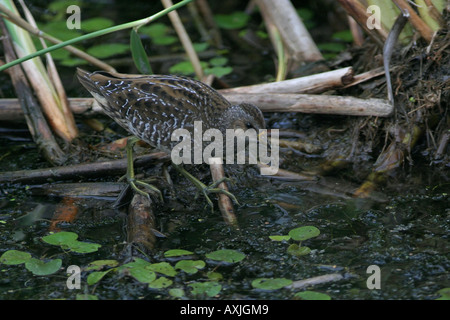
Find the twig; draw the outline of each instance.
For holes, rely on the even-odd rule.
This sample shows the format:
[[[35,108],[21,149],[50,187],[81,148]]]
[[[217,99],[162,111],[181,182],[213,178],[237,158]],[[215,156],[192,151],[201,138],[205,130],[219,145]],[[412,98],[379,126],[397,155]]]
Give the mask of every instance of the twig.
[[[124,174],[127,167],[127,159],[119,159],[121,160],[106,161],[102,162],[82,164],[33,170],[24,170],[9,172],[4,172],[0,173],[0,183],[5,183],[9,182],[14,183],[43,183],[53,181],[58,181],[85,178],[94,178],[109,175],[107,176]],[[135,168],[147,166],[158,161],[167,161],[170,157],[165,153],[159,152],[135,158]]]
[[[263,112],[297,112],[321,114],[347,115],[356,116],[375,116],[386,117],[391,115],[393,111],[393,106],[387,100],[379,99],[361,99],[353,97],[345,96],[317,95],[297,94],[277,94],[273,93],[261,94],[236,94],[224,94],[225,98],[233,104],[239,103],[243,101],[257,105]]]
[[[237,217],[236,217],[231,199],[225,194],[219,193],[218,195],[219,201],[218,199],[219,208],[225,221],[229,224],[237,227]],[[217,162],[210,159],[210,168],[212,177],[214,182],[219,181],[225,177],[222,163]],[[228,187],[225,182],[221,182],[217,187],[229,192]]]
[[[152,202],[149,198],[139,194],[135,194],[129,206],[127,218],[127,242],[138,246],[148,253],[154,249],[156,241],[156,237],[152,230],[155,229],[155,225],[156,219],[153,210]]]
[[[289,285],[284,288],[291,289],[300,289],[311,286],[318,285],[331,282],[339,281],[344,279],[343,275],[336,273],[332,274],[328,274],[320,276],[310,278],[302,280],[295,281],[290,285]]]
[[[342,87],[342,86],[351,84],[354,78],[354,72],[352,66],[340,69],[308,76],[275,82],[239,87],[237,88],[220,90],[221,93],[301,93],[321,93],[333,89]]]
[[[407,10],[404,10],[397,18],[390,32],[383,48],[383,60],[386,78],[387,87],[388,91],[388,99],[394,106],[394,98],[391,81],[389,67],[390,69],[390,63],[394,47],[400,34],[409,18],[409,14]]]
[[[258,0],[257,3],[261,10],[263,10],[271,19],[278,29],[283,39],[285,44],[289,49],[294,60],[299,63],[323,60],[323,58],[319,50],[312,39],[309,33],[296,12],[292,4],[289,0],[279,0],[275,1],[271,0]]]
[[[203,79],[203,70],[200,64],[200,61],[196,52],[193,46],[189,36],[186,31],[177,12],[173,11],[168,14],[173,26],[176,31],[181,42],[193,66],[196,75],[199,79]],[[171,0],[161,0],[162,4],[166,9],[172,6],[173,4]]]

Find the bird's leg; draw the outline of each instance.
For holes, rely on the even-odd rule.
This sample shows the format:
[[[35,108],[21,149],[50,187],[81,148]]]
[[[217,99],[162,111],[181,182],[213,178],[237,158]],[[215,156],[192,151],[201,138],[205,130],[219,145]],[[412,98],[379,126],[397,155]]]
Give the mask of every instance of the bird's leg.
[[[143,191],[136,186],[138,185],[144,187],[159,195],[160,199],[163,200],[161,191],[154,186],[139,180],[135,179],[134,169],[133,156],[133,148],[137,141],[141,140],[136,137],[130,137],[127,141],[126,151],[127,155],[127,170],[126,175],[119,180],[119,181],[124,179],[122,178],[126,178],[129,184],[133,190],[144,196],[149,197],[148,193]]]
[[[182,167],[178,165],[173,164],[174,167],[189,180],[190,180],[205,197],[212,210],[214,207],[213,203],[207,194],[214,193],[221,193],[226,195],[239,205],[238,201],[234,195],[228,191],[218,187],[219,184],[225,181],[229,181],[230,179],[225,177],[215,182],[209,186],[206,185],[192,175],[186,170]]]

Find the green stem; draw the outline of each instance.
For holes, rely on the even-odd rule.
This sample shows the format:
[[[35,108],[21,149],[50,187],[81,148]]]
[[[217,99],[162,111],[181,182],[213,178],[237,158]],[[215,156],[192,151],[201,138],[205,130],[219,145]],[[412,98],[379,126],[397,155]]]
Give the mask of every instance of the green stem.
[[[67,41],[65,41],[47,48],[36,52],[6,64],[0,67],[0,72],[8,68],[21,63],[25,61],[36,57],[44,54],[81,41],[93,38],[121,30],[135,27],[139,26],[144,25],[157,19],[176,9],[185,5],[194,0],[184,0],[168,8],[161,11],[156,14],[146,18],[126,23],[101,30],[90,33]]]

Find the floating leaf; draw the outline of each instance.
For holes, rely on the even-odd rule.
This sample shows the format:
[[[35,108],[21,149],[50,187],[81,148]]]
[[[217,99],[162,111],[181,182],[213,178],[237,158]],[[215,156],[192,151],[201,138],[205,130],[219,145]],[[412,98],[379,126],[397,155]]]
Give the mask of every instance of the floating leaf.
[[[159,278],[149,283],[149,288],[157,289],[161,289],[166,288],[173,284],[173,281],[165,277],[159,277]]]
[[[232,73],[233,69],[232,67],[224,67],[216,66],[218,67],[207,68],[203,71],[205,71],[205,74],[212,74],[219,78],[229,74]]]
[[[209,280],[218,281],[218,280],[222,280],[223,278],[222,274],[217,272],[208,272],[207,276]]]
[[[139,258],[134,258],[134,261],[123,265],[120,268],[120,270],[124,269],[139,268],[143,268],[148,267],[152,264],[147,261],[143,259]]]
[[[292,282],[293,281],[285,278],[259,278],[252,281],[252,286],[257,289],[268,290],[276,290],[282,288],[291,284]]]
[[[165,262],[162,262],[158,263],[151,264],[145,268],[147,268],[147,269],[155,272],[163,274],[167,276],[175,276],[177,273],[175,269],[169,263]]]
[[[76,300],[99,300],[97,296],[88,294],[77,294],[76,296]]]
[[[292,244],[288,247],[287,251],[288,253],[293,255],[296,256],[301,256],[309,254],[311,251],[312,250],[308,247],[304,246],[299,246],[296,244]]]
[[[202,52],[209,48],[209,44],[207,42],[203,42],[201,43],[193,43],[193,45],[194,49],[197,53]]]
[[[289,235],[293,240],[298,241],[303,241],[311,238],[316,237],[320,234],[320,230],[317,228],[313,226],[303,226],[305,227],[301,227],[291,230],[289,233]]]
[[[222,261],[232,263],[238,262],[244,259],[245,255],[235,250],[225,249],[221,250],[219,250],[206,254],[206,257],[210,259],[218,261]]]
[[[145,26],[139,28],[139,32],[143,34],[145,34],[153,38],[155,38],[163,36],[167,33],[169,29],[165,24],[161,23],[152,23],[151,25]]]
[[[88,19],[82,21],[81,25],[81,29],[85,32],[92,32],[107,28],[108,28],[114,25],[114,22],[110,19],[102,17],[97,17]]]
[[[93,272],[88,275],[87,280],[88,285],[92,285],[97,283],[98,282],[108,273],[115,269],[108,269],[110,270],[102,271],[103,272],[97,271]]]
[[[59,270],[62,264],[62,260],[60,259],[56,259],[46,262],[43,261],[38,259],[32,258],[25,263],[25,265],[26,269],[30,271],[35,275],[41,276],[53,274]]]
[[[311,291],[302,291],[304,292],[299,292],[294,295],[294,298],[299,298],[305,300],[331,300],[331,298],[329,295],[322,293]]]
[[[118,266],[119,262],[116,260],[110,259],[112,260],[97,260],[90,263],[86,269],[86,271],[97,270],[99,270],[105,267],[114,267]]]
[[[442,289],[441,289],[436,293],[440,294],[440,297],[435,300],[450,300],[450,288],[444,288]]]
[[[214,18],[219,27],[225,29],[238,29],[246,26],[250,17],[249,15],[244,12],[239,11],[231,14],[219,14],[214,16]]]
[[[101,44],[90,47],[87,51],[87,53],[94,56],[98,58],[107,58],[118,54],[122,54],[128,52],[130,49],[129,45],[118,43],[111,43],[107,44]]]
[[[218,294],[221,291],[222,287],[218,282],[212,281],[208,281],[210,282],[196,282],[188,285],[192,288],[192,294],[197,295],[206,295],[209,297],[213,297]]]
[[[272,236],[269,236],[270,239],[274,241],[286,241],[290,240],[291,237],[288,235],[276,235]]]
[[[4,252],[0,258],[0,263],[2,263],[8,265],[16,265],[24,263],[31,259],[31,255],[27,252],[25,252],[17,250],[9,250],[5,252]]]
[[[137,267],[135,268],[131,268],[129,271],[131,276],[132,276],[137,280],[140,282],[145,283],[150,283],[156,279],[156,273],[145,268],[141,268]]]
[[[166,35],[168,36],[164,36],[156,38],[153,39],[154,44],[159,45],[169,45],[174,43],[177,42],[178,38],[174,36]]]
[[[57,233],[51,234],[43,237],[42,240],[47,243],[52,245],[56,245],[68,247],[69,244],[77,240],[78,238],[78,234],[71,232],[62,231]]]
[[[226,57],[216,57],[209,60],[210,65],[215,66],[223,66],[227,64],[228,60]]]
[[[190,75],[195,73],[194,69],[190,61],[183,61],[176,64],[169,68],[169,72],[175,74]],[[205,62],[201,61],[200,64],[203,69],[204,69],[209,65]]]
[[[79,241],[73,241],[75,242],[71,243],[69,247],[71,251],[73,251],[79,253],[90,253],[98,251],[98,250],[101,246],[100,244],[83,242]]]
[[[183,289],[179,288],[173,288],[169,290],[169,293],[172,297],[179,298],[183,297],[185,294]]]
[[[185,250],[179,249],[171,249],[173,250],[169,250],[164,253],[164,256],[168,258],[169,257],[175,257],[180,256],[189,255],[193,254],[193,252]]]
[[[133,59],[136,66],[140,73],[145,74],[151,74],[153,73],[146,53],[142,43],[139,35],[133,27],[130,36],[130,46]]]
[[[187,273],[192,274],[193,274],[197,273],[199,269],[203,269],[206,265],[204,261],[200,260],[181,260],[176,263],[175,268],[176,269],[180,269]]]

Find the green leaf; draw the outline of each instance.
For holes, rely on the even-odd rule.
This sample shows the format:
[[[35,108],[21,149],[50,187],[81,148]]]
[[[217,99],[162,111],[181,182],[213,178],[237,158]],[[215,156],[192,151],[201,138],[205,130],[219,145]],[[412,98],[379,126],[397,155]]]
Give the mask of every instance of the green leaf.
[[[79,253],[90,253],[98,251],[98,250],[101,246],[100,244],[83,242],[79,241],[75,241],[69,244],[69,246],[70,250]]]
[[[125,53],[129,51],[130,50],[130,46],[125,44],[117,43],[110,43],[108,44],[101,44],[90,47],[87,51],[87,53],[94,56],[98,58],[107,58],[116,55]]]
[[[42,240],[47,243],[53,245],[61,246],[65,246],[67,248],[69,244],[77,240],[78,236],[78,234],[71,232],[62,231],[57,233],[51,234],[43,237]]]
[[[88,294],[77,294],[76,296],[76,300],[99,300],[97,296]]]
[[[30,258],[25,264],[26,269],[30,271],[35,275],[41,276],[53,274],[59,270],[62,264],[62,260],[60,259],[55,259],[48,262],[45,262],[41,260],[33,258]]]
[[[317,228],[313,226],[303,226],[305,227],[301,227],[291,230],[289,233],[289,235],[293,240],[298,241],[303,241],[311,238],[316,237],[320,234],[320,230]]]
[[[177,42],[178,38],[174,36],[166,35],[168,36],[164,36],[156,38],[153,39],[154,44],[159,45],[169,45],[174,43]]]
[[[207,42],[203,42],[201,43],[193,43],[193,45],[194,49],[197,53],[202,52],[209,48],[209,44]]]
[[[97,271],[93,272],[88,275],[87,280],[88,285],[92,285],[97,283],[98,282],[108,273],[115,269],[108,269],[110,270],[102,271],[103,272]]]
[[[288,247],[287,252],[290,254],[296,256],[301,256],[309,254],[311,251],[312,250],[308,247],[304,246],[299,246],[296,244],[292,244]]]
[[[151,74],[153,73],[146,53],[140,38],[139,34],[132,28],[130,36],[130,46],[133,59],[136,66],[140,73],[145,74]]]
[[[270,239],[274,241],[286,241],[290,240],[291,237],[288,235],[276,235],[272,236],[269,236]]]
[[[218,67],[214,67],[205,69],[205,74],[212,74],[219,78],[229,74],[232,73],[233,69],[232,67],[224,67],[216,66]]]
[[[109,267],[114,267],[118,266],[119,262],[116,260],[110,259],[112,260],[97,260],[90,263],[86,269],[86,271],[96,270],[100,270],[106,266]]]
[[[27,252],[25,252],[17,250],[9,250],[5,252],[4,252],[0,258],[0,263],[2,263],[8,265],[16,265],[24,263],[31,259],[31,255]]]
[[[332,38],[338,40],[344,41],[345,42],[349,42],[349,43],[353,42],[353,36],[350,30],[342,30],[344,31],[337,32],[332,35]]]
[[[141,268],[137,267],[135,268],[131,268],[129,271],[131,276],[132,276],[137,280],[140,282],[145,283],[150,283],[156,279],[156,273],[145,268]]]
[[[176,271],[169,263],[165,262],[162,262],[158,263],[151,264],[145,268],[147,268],[147,269],[158,273],[163,274],[167,276],[174,276],[178,273]]]
[[[175,257],[180,256],[189,255],[193,254],[193,252],[185,250],[179,249],[171,249],[173,250],[169,250],[164,253],[164,256],[168,258],[169,257]]]
[[[235,250],[225,249],[221,250],[219,250],[206,254],[206,257],[212,260],[221,261],[232,263],[238,262],[244,259],[245,255]]]
[[[190,61],[183,61],[176,64],[169,68],[169,72],[174,74],[191,75],[195,73],[194,69]],[[209,65],[205,62],[201,61],[200,64],[202,68],[205,68]]]
[[[157,289],[161,289],[166,288],[173,284],[173,281],[165,277],[159,277],[159,278],[149,283],[149,288]]]
[[[238,11],[240,12],[235,12],[231,14],[219,14],[214,16],[214,18],[219,27],[225,29],[237,29],[242,28],[246,26],[250,17],[251,16],[248,15],[244,12]]]
[[[227,64],[228,60],[226,57],[216,57],[209,60],[210,65],[215,66],[223,66]]]
[[[197,295],[206,295],[209,297],[213,297],[217,295],[221,291],[222,287],[218,282],[212,281],[208,281],[210,282],[197,282],[187,285],[192,288],[192,294]]]
[[[95,18],[87,19],[82,21],[81,24],[81,30],[88,33],[108,28],[114,25],[114,22],[110,19],[102,17],[97,17]]]
[[[440,297],[435,300],[450,300],[450,288],[444,288],[442,289],[441,289],[436,293],[440,294]]]
[[[317,292],[311,291],[302,291],[304,292],[299,292],[294,295],[294,298],[299,298],[303,300],[331,300],[331,298],[329,295]]]
[[[180,269],[187,273],[192,274],[193,274],[197,273],[199,269],[203,269],[206,265],[204,261],[200,260],[181,260],[176,263],[175,268],[176,269]]]
[[[292,282],[293,281],[285,278],[259,278],[252,281],[252,286],[257,289],[268,290],[276,290],[282,288],[291,284]]]
[[[123,265],[119,267],[119,269],[120,271],[127,270],[134,268],[145,268],[150,266],[151,264],[145,260],[144,260],[140,258],[134,258],[134,261]]]
[[[172,297],[179,298],[183,297],[185,294],[183,289],[179,288],[173,288],[169,290],[169,293]]]
[[[208,272],[207,276],[209,280],[218,281],[218,280],[222,280],[223,278],[222,274],[217,272]]]
[[[169,29],[165,24],[161,23],[152,23],[152,24],[145,26],[139,28],[139,32],[140,32],[149,36],[150,37],[155,38],[163,36],[167,33]]]

